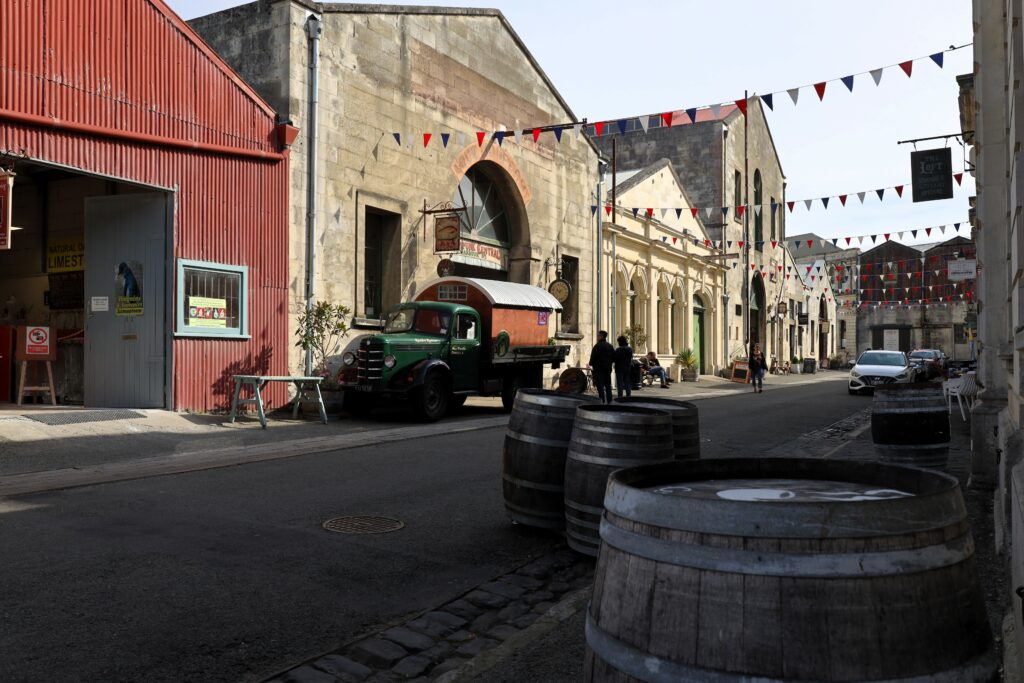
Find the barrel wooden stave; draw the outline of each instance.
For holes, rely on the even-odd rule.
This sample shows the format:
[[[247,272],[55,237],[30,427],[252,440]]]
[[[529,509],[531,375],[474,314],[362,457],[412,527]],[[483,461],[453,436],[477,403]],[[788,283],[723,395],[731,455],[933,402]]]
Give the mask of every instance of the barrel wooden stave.
[[[518,392],[509,421],[503,449],[502,478],[503,497],[507,516],[515,522],[535,527],[559,530],[564,529],[564,478],[566,454],[577,407],[581,404],[596,402],[596,398],[537,389],[523,389]]]
[[[565,526],[567,541],[570,547],[581,553],[596,556],[600,541],[599,530],[604,498],[609,474],[619,469],[646,463],[667,461],[673,458],[673,435],[671,415],[662,410],[613,404],[609,405],[586,405],[578,408],[567,454],[565,470]]]
[[[696,405],[690,402],[669,398],[633,396],[618,399],[617,402],[629,405],[635,405],[644,406],[666,411],[672,415],[675,459],[680,460],[696,459],[700,457],[699,411]]]
[[[894,444],[927,444],[948,442],[950,435],[948,409],[940,387],[930,383],[918,384],[898,384],[875,388],[872,409],[872,436],[875,443]]]
[[[994,650],[973,556],[973,541],[956,480],[937,473],[876,464],[769,459],[701,461],[642,467],[616,473],[610,481],[593,597],[587,620],[586,681],[756,680],[882,681],[920,676],[943,681],[994,681]],[[916,492],[913,497],[860,504],[844,503],[763,503],[675,498],[637,490],[652,484],[735,477],[742,473],[751,476],[786,476],[869,483]],[[718,571],[733,557],[749,558],[742,567]],[[784,558],[795,558],[795,570],[784,571]],[[636,550],[623,549],[636,540]]]

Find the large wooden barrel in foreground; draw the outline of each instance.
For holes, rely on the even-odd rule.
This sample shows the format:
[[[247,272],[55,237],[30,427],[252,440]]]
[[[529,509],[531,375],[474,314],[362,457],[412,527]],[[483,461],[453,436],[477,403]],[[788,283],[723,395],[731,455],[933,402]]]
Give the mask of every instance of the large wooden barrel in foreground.
[[[672,417],[673,427],[675,460],[695,459],[700,457],[700,441],[698,408],[694,403],[668,398],[634,396],[617,399],[619,403],[650,407],[668,412]]]
[[[561,530],[564,526],[564,477],[566,457],[577,407],[582,404],[596,402],[596,397],[576,395],[538,389],[521,389],[517,394],[509,420],[503,450],[503,493],[506,513],[513,521],[531,526]]]
[[[957,480],[941,473],[875,463],[802,459],[690,460],[617,471],[609,480],[593,598],[587,618],[584,680],[605,682],[660,681],[993,681],[996,670],[994,647],[973,556],[974,546]]]
[[[608,475],[617,469],[643,464],[673,460],[673,437],[671,417],[668,412],[645,407],[637,407],[618,404],[606,405],[581,405],[577,410],[565,466],[565,523],[567,542],[572,549],[596,557],[600,541],[599,529]]]
[[[887,462],[943,469],[947,464],[950,429],[947,405],[940,386],[932,383],[886,385],[875,389],[872,408],[872,437],[881,458]]]

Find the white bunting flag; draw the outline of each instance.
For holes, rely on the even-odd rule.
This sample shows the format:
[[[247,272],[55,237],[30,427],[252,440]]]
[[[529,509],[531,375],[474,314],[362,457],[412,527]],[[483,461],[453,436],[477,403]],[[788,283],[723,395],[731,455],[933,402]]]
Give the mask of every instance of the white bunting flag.
[[[941,233],[942,234],[944,235],[945,233],[946,226],[944,225],[942,226],[938,226]]]
[[[578,135],[582,134],[583,128],[583,124],[581,123],[574,123],[573,126],[574,133]]]
[[[861,204],[865,203],[864,202],[865,197],[866,193],[864,192],[858,192],[857,195],[859,199]]]
[[[862,245],[864,240],[864,236],[860,236],[857,238],[859,244]]]
[[[897,233],[898,237],[898,239],[902,240],[904,236],[904,231],[903,233],[902,231]]]
[[[456,132],[456,138],[457,146],[461,147],[466,144],[467,137],[465,133],[461,132]]]
[[[712,214],[713,208],[709,207],[708,207],[706,208],[705,209],[706,216],[709,220],[710,219]]]
[[[794,105],[796,105],[798,101],[799,93],[799,88],[788,89],[787,92],[791,98]]]
[[[711,113],[714,120],[717,120],[720,116],[721,104],[715,104],[710,106]]]
[[[879,86],[883,71],[882,67],[874,70],[870,71],[870,74],[874,81],[877,87]]]
[[[810,211],[813,201],[812,199],[806,199],[804,201],[806,208],[807,211]]]
[[[755,215],[759,217],[761,213],[761,205],[754,205],[753,208]]]
[[[648,132],[649,122],[649,116],[641,116],[637,118],[642,129],[645,134]]]
[[[660,212],[661,219],[665,220],[664,219],[667,213],[668,209],[666,208],[662,208],[661,207]]]
[[[521,145],[522,143],[522,131],[518,129],[514,131],[514,138],[517,145]]]

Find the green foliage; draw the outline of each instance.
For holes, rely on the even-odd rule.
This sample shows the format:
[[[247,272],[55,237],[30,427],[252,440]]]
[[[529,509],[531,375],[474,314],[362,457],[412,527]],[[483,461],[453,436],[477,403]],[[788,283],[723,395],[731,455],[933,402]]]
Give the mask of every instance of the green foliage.
[[[295,345],[312,354],[315,372],[323,376],[327,375],[326,359],[338,351],[342,340],[347,336],[349,328],[346,320],[351,311],[343,305],[335,305],[325,301],[319,301],[310,309],[304,310],[299,318],[296,333],[297,340]]]
[[[629,345],[633,348],[634,352],[640,352],[646,347],[648,336],[641,324],[635,324],[628,327],[623,331],[623,335],[627,338]]]
[[[677,355],[675,358],[675,362],[684,368],[689,370],[697,367],[697,357],[693,350],[689,348],[683,348]]]

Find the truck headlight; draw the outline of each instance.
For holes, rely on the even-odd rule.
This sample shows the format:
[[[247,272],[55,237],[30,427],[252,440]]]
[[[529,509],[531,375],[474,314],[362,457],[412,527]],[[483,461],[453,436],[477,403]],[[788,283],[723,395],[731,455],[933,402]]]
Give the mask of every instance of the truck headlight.
[[[356,361],[356,356],[351,352],[344,352],[342,359],[344,365],[348,366],[352,366]]]
[[[389,354],[384,356],[383,361],[384,366],[389,369],[393,368],[396,364],[396,359],[393,355]]]

